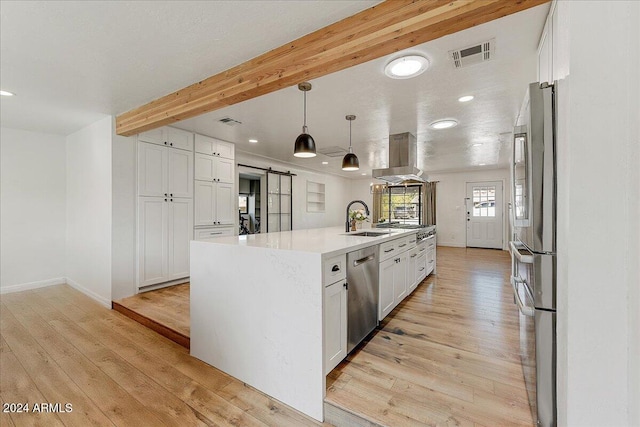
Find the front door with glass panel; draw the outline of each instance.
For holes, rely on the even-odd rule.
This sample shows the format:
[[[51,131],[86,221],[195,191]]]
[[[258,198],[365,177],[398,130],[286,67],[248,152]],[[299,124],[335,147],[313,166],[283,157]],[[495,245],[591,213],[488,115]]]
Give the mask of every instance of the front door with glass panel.
[[[495,182],[487,182],[467,183],[466,198],[466,223],[467,227],[466,238],[466,247],[473,247],[503,249],[503,186],[501,181]]]

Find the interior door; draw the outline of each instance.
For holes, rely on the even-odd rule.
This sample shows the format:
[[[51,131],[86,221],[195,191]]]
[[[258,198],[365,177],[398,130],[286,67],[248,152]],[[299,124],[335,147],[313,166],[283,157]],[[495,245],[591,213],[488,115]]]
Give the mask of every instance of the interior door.
[[[473,247],[503,249],[503,186],[501,181],[493,181],[491,182],[479,182],[467,183],[466,200],[466,221],[467,225],[466,242],[466,247]]]

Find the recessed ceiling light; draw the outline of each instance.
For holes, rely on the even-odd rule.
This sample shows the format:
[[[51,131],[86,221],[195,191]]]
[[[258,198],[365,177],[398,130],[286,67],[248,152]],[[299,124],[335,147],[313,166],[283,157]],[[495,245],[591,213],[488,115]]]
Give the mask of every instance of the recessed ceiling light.
[[[362,176],[366,176],[368,174],[366,173],[361,173]]]
[[[483,163],[479,163],[479,166],[484,166],[487,164]]]
[[[322,163],[323,165],[327,165],[330,163],[326,161],[323,161]]]
[[[6,96],[8,97],[15,96],[15,94],[11,92],[3,90],[0,90],[0,96]]]
[[[434,129],[445,129],[453,127],[457,125],[459,123],[455,120],[451,119],[444,119],[446,120],[442,120],[436,121],[430,124],[430,127]]]
[[[459,102],[468,102],[474,99],[474,96],[470,95],[466,95],[468,96],[463,96],[459,98],[458,99]]]
[[[471,145],[474,147],[482,146],[484,144],[480,143],[475,143]]]
[[[385,74],[389,77],[396,79],[406,79],[414,77],[424,72],[429,67],[429,63],[428,59],[422,56],[414,55],[408,55],[396,59],[388,63],[385,68]]]
[[[256,143],[259,141],[256,139],[249,139],[248,141],[251,143]]]

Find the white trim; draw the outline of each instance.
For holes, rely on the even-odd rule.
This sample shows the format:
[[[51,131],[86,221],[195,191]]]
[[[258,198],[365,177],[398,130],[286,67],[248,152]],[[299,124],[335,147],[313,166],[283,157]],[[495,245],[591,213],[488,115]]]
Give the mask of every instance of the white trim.
[[[61,278],[56,278],[26,283],[8,286],[0,288],[0,294],[5,294],[30,290],[51,286],[63,284],[68,283],[65,277],[59,277]]]
[[[455,247],[459,247],[463,248],[467,246],[463,243],[455,242],[444,242],[439,239],[438,238],[437,246]]]
[[[88,296],[110,310],[112,308],[112,304],[111,300],[107,299],[88,289],[71,279],[66,278],[66,283],[70,286]]]

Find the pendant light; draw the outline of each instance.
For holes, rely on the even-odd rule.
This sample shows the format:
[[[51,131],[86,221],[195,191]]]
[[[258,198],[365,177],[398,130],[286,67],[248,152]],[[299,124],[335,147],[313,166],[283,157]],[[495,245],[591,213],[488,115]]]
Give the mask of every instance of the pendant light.
[[[349,121],[349,153],[344,156],[342,163],[342,171],[354,171],[359,169],[359,161],[357,157],[353,152],[352,147],[352,140],[351,125],[352,121],[356,119],[356,115],[348,115],[344,118]]]
[[[299,90],[304,91],[304,123],[302,128],[302,132],[296,139],[294,149],[294,156],[304,158],[316,157],[316,151],[315,142],[311,135],[308,134],[306,123],[306,92],[312,89],[312,85],[307,82],[303,82],[298,85]]]

